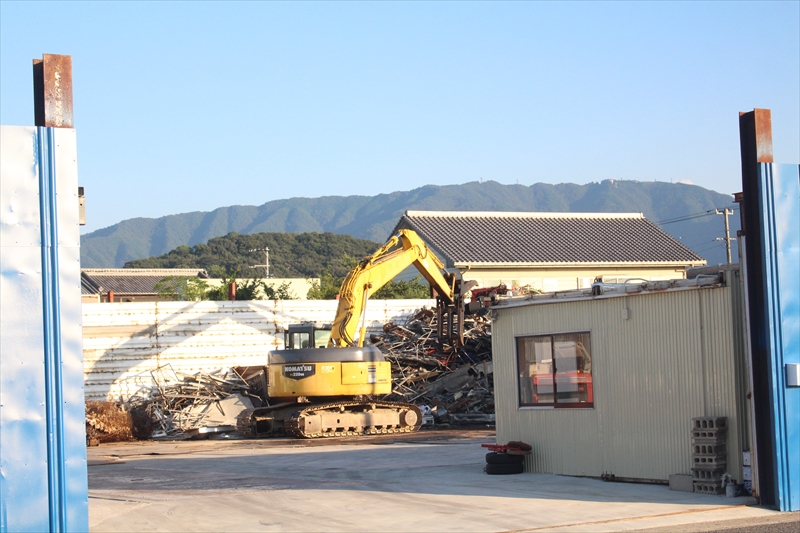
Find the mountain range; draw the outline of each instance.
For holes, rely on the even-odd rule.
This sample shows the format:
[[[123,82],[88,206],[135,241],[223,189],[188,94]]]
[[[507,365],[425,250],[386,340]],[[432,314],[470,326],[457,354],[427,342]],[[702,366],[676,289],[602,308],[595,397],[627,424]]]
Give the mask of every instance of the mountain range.
[[[640,212],[713,264],[727,262],[724,242],[714,240],[724,236],[724,219],[713,211],[732,206],[732,197],[691,184],[678,183],[605,180],[583,185],[567,183],[558,184],[508,185],[490,181],[441,186],[429,185],[408,191],[400,191],[372,196],[328,196],[316,198],[294,198],[271,201],[259,206],[227,206],[208,212],[191,212],[155,218],[135,218],[83,235],[81,239],[81,265],[86,268],[121,267],[128,261],[164,254],[181,245],[192,246],[232,232],[247,234],[262,232],[282,232],[286,233],[327,232],[343,234],[383,243],[406,210],[467,211],[580,212]],[[739,228],[738,211],[730,219],[732,237]],[[734,241],[733,262],[738,260]]]

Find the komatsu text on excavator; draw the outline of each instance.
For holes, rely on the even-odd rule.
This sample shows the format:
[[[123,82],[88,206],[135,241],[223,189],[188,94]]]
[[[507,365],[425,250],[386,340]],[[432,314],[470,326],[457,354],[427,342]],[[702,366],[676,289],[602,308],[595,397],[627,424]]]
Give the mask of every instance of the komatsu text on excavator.
[[[268,365],[268,406],[243,411],[238,418],[238,431],[251,436],[289,435],[307,438],[349,436],[413,432],[421,427],[422,415],[417,405],[374,399],[392,392],[391,365],[377,348],[365,345],[366,327],[364,316],[369,297],[410,265],[414,265],[428,282],[437,303],[437,331],[440,342],[448,342],[457,346],[463,342],[463,313],[475,311],[475,306],[465,304],[464,295],[474,283],[466,284],[455,274],[445,272],[443,265],[413,230],[401,230],[372,255],[361,261],[346,277],[341,287],[337,312],[330,329],[309,324],[291,325],[285,333],[285,349],[270,351]]]

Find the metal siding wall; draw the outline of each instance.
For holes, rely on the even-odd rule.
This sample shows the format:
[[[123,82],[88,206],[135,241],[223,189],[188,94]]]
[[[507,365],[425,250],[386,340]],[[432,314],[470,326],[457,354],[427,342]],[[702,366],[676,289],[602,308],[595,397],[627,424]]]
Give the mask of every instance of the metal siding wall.
[[[192,373],[236,366],[258,366],[267,364],[267,354],[270,349],[283,348],[283,331],[289,324],[303,322],[332,323],[338,302],[318,300],[307,301],[285,300],[279,301],[107,303],[83,305],[84,329],[84,378],[86,386],[86,399],[123,399],[152,384],[151,372],[160,366],[169,364],[175,372]],[[402,321],[419,308],[436,305],[433,300],[371,300],[366,315],[369,333],[379,333],[386,322]]]
[[[74,130],[55,130],[2,126],[0,136],[0,495],[0,531],[88,530],[88,498],[82,370],[79,247],[76,146]],[[42,252],[39,180],[41,168],[36,156],[46,148],[53,156],[46,178],[54,188],[55,226],[58,237],[54,277],[61,291],[54,295],[60,306],[60,336],[44,326]],[[62,357],[50,378],[60,376],[61,399],[54,406],[50,400],[52,393],[45,385],[45,334],[49,341],[61,341],[56,346]],[[48,430],[48,411],[60,421],[64,431]],[[39,132],[49,146],[41,146]],[[48,479],[54,469],[57,475]]]
[[[747,395],[751,393],[750,384],[750,374],[751,370],[748,361],[748,352],[746,332],[746,309],[744,280],[740,270],[728,272],[728,283],[731,288],[732,326],[735,360],[735,379],[737,410],[740,416],[739,421],[741,425],[740,436],[740,445],[742,450],[751,450],[752,431],[750,414],[751,402]]]
[[[730,289],[720,288],[611,298],[497,309],[493,326],[493,343],[498,442],[519,439],[533,444],[535,450],[528,466],[534,471],[562,474],[600,476],[604,471],[623,477],[666,480],[672,473],[691,473],[691,418],[698,416],[728,416],[734,426],[731,437],[738,431],[735,392],[733,384],[734,348],[731,340]],[[514,336],[584,330],[591,331],[593,365],[594,409],[518,409]],[[741,480],[741,448],[737,438],[731,438],[729,468]]]

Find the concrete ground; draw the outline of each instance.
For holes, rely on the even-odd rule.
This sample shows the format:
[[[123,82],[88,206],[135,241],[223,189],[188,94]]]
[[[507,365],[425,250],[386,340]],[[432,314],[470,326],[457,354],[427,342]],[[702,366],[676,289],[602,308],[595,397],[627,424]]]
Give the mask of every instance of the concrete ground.
[[[706,531],[726,529],[702,529],[703,524],[742,524],[792,521],[792,516],[752,506],[752,498],[730,498],[671,491],[666,486],[602,482],[598,480],[541,474],[494,476],[483,473],[485,449],[479,444],[494,442],[494,432],[434,432],[394,438],[380,437],[354,441],[257,440],[158,442],[112,444],[89,448],[89,500],[91,532],[170,531],[325,531],[340,532],[541,531],[575,532],[631,531],[652,528],[662,531]]]

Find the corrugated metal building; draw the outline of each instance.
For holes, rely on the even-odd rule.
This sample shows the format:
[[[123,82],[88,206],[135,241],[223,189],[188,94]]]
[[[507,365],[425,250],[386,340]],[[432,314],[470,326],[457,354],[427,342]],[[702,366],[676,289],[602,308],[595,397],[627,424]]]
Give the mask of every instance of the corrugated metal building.
[[[737,271],[725,283],[714,277],[611,286],[596,285],[594,289],[510,299],[493,308],[493,351],[498,443],[519,440],[533,444],[533,454],[526,459],[526,470],[580,476],[611,474],[617,477],[667,481],[671,474],[692,474],[692,417],[727,416],[727,469],[737,480],[742,480],[742,450],[749,450],[748,386],[742,312],[742,290]]]

